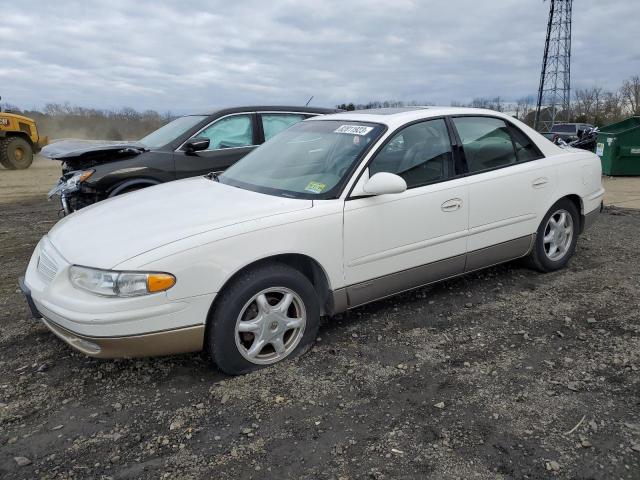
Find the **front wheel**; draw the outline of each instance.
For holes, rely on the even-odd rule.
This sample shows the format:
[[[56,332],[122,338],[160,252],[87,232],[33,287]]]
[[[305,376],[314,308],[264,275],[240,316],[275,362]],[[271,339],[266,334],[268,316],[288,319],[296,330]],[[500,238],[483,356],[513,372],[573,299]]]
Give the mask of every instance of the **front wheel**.
[[[314,287],[302,273],[283,264],[274,263],[254,268],[242,274],[220,294],[210,315],[206,345],[218,368],[230,375],[242,374],[300,355],[308,350],[316,338],[320,321],[319,303]]]
[[[24,139],[19,137],[8,137],[0,141],[0,162],[5,168],[12,169],[26,169],[33,163],[33,151],[30,143]]]
[[[562,199],[552,206],[543,219],[538,229],[534,246],[528,258],[530,266],[542,272],[551,272],[565,267],[575,252],[579,229],[579,213],[574,203],[567,199]]]

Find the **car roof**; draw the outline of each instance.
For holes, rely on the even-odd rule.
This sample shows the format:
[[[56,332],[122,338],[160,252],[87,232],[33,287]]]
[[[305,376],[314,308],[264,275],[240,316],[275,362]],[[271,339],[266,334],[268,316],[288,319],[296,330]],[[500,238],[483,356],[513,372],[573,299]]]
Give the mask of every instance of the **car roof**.
[[[490,116],[500,117],[514,121],[513,117],[500,112],[484,109],[461,107],[425,106],[411,106],[413,107],[385,108],[366,110],[360,110],[331,114],[316,118],[305,120],[310,121],[330,120],[367,122],[384,124],[391,128],[395,128],[411,121],[443,116],[469,115]]]
[[[293,112],[323,114],[327,114],[341,112],[341,110],[336,108],[330,108],[307,106],[294,106],[272,105],[256,105],[251,106],[240,106],[209,110],[194,115],[204,115],[208,116],[217,115],[225,115],[234,113],[238,113],[260,111],[287,112]]]
[[[303,122],[309,122],[333,120],[344,122],[368,122],[386,125],[391,133],[411,122],[426,119],[447,116],[462,116],[466,115],[481,116],[489,116],[503,119],[511,124],[516,126],[535,142],[545,156],[558,154],[564,151],[527,125],[508,114],[487,109],[459,107],[416,106],[414,107],[388,108],[344,112],[309,118]]]

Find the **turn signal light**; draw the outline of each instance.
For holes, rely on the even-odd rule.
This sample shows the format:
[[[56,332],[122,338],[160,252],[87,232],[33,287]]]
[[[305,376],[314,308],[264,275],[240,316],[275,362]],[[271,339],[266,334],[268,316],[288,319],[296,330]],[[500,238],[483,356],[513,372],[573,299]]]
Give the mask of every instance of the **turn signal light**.
[[[175,285],[176,281],[175,277],[173,275],[162,273],[154,273],[148,274],[147,281],[147,289],[149,293],[161,292],[169,289]]]

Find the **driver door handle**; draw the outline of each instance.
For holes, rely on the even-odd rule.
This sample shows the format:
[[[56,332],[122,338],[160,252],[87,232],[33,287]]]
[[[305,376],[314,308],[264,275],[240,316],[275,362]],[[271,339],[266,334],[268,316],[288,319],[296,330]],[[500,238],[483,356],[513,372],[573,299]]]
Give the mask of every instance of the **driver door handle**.
[[[463,203],[462,199],[456,198],[448,200],[441,205],[441,210],[444,212],[451,212],[456,211],[462,208],[463,204]]]

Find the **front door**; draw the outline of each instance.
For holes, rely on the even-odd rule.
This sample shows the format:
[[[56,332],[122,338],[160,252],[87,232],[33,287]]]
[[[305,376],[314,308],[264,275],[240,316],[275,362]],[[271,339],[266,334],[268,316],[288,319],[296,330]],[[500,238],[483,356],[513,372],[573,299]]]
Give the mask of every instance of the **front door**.
[[[218,119],[193,136],[196,137],[205,137],[210,139],[209,149],[188,154],[179,148],[175,155],[175,161],[176,179],[202,175],[212,172],[219,172],[224,170],[255,148],[259,142],[256,129],[256,116],[253,112],[229,115]]]
[[[344,213],[344,267],[349,305],[354,306],[408,289],[462,273],[465,261],[469,206],[466,179],[456,170],[449,133],[444,119],[434,119],[410,125],[396,133],[376,155],[364,175],[371,176],[379,172],[390,172],[402,176],[407,184],[407,191],[397,194],[346,199]]]

